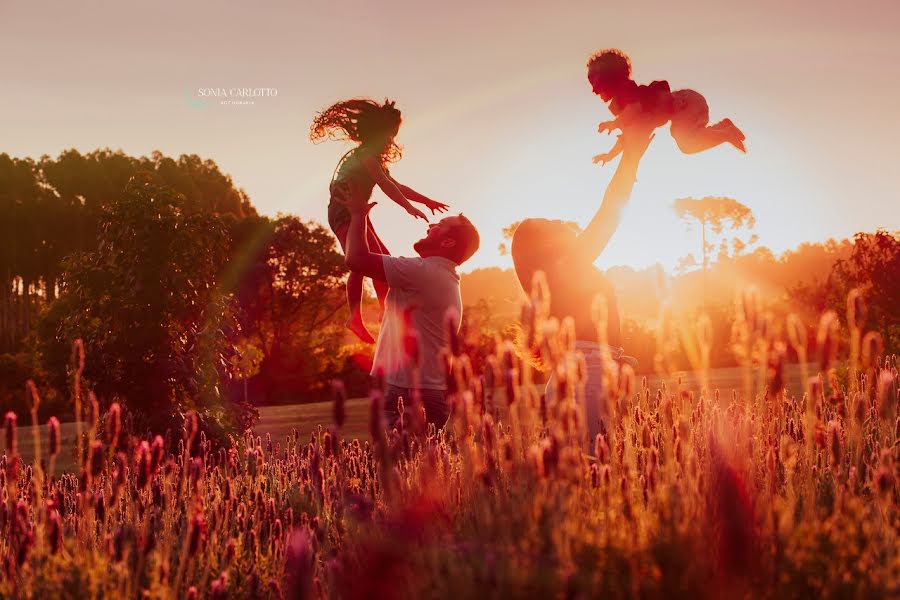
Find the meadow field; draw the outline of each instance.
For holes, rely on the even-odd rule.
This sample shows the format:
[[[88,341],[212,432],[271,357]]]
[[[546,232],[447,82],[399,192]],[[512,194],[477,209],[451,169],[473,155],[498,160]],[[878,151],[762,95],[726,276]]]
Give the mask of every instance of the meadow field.
[[[259,407],[259,420],[253,430],[254,434],[260,436],[268,435],[275,440],[283,440],[295,431],[305,439],[320,426],[327,428],[333,420],[333,405],[329,402]],[[342,432],[343,436],[350,439],[370,440],[369,421],[369,398],[354,398],[346,401],[346,419]],[[58,472],[75,472],[75,455],[76,423],[63,421],[60,425],[60,454],[55,465]],[[711,369],[709,375],[710,385],[722,393],[730,393],[742,386],[742,370],[738,368]],[[19,452],[24,462],[33,462],[35,455],[34,426],[25,424],[19,426]],[[785,365],[786,388],[799,393],[801,388],[801,369],[799,365]],[[698,375],[689,371],[674,375],[681,378],[685,389],[699,391]],[[652,376],[647,383],[652,387],[658,387],[661,382],[659,376]],[[38,426],[38,437],[43,435]]]
[[[369,398],[348,400],[337,386],[333,402],[264,408],[256,428],[225,446],[215,446],[190,412],[171,450],[161,436],[143,440],[122,433],[116,409],[95,422],[82,422],[83,445],[77,446],[75,423],[33,431],[6,418],[0,526],[10,533],[0,541],[3,562],[0,596],[20,598],[364,598],[450,597],[467,598],[808,598],[896,598],[899,588],[897,359],[882,356],[879,336],[851,334],[849,358],[839,356],[833,312],[823,317],[817,362],[784,365],[785,345],[747,322],[744,339],[756,360],[737,369],[709,370],[702,362],[691,372],[636,378],[629,368],[607,361],[602,398],[608,425],[594,440],[585,440],[579,385],[583,371],[570,339],[552,319],[527,325],[535,350],[569,385],[558,384],[559,400],[548,402],[533,382],[532,363],[519,360],[509,343],[500,343],[479,377],[466,354],[448,356],[452,417],[442,432],[424,425],[424,408],[412,397],[395,427],[384,428],[381,389],[372,389]],[[796,352],[806,357],[805,336],[793,336]],[[74,440],[78,463],[65,462]]]
[[[151,2],[0,2],[0,52],[4,60],[0,160],[0,600],[592,600],[900,600],[900,230],[897,108],[900,0],[764,2],[412,2],[242,2],[163,0]]]

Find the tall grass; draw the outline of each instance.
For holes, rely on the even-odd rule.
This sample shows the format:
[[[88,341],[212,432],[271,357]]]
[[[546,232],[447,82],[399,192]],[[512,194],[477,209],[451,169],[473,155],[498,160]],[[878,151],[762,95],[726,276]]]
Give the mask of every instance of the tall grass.
[[[76,456],[81,473],[55,475],[59,423],[49,421],[43,459],[24,466],[16,452],[16,415],[5,417],[6,452],[0,465],[0,597],[266,598],[525,597],[896,597],[900,589],[898,542],[898,375],[896,358],[882,356],[877,334],[861,332],[860,299],[850,299],[850,361],[838,363],[838,317],[825,314],[814,347],[807,348],[805,327],[795,318],[788,320],[785,339],[751,293],[741,300],[733,343],[747,373],[741,391],[689,391],[670,378],[655,390],[607,357],[601,401],[608,416],[604,432],[587,441],[582,410],[585,361],[575,350],[572,324],[547,318],[546,292],[539,289],[523,312],[523,341],[556,375],[557,393],[548,402],[532,384],[532,367],[509,342],[499,342],[483,373],[473,373],[470,360],[452,342],[445,358],[452,413],[444,431],[425,426],[421,404],[412,397],[395,427],[384,427],[381,388],[372,389],[371,441],[342,438],[344,387],[335,384],[334,424],[302,439],[295,433],[283,440],[242,435],[228,448],[213,448],[190,413],[174,445],[159,436],[142,440],[119,432],[117,405],[106,418],[102,437],[96,399],[87,395],[92,417]],[[818,355],[818,372],[806,374],[807,391],[801,398],[788,395],[780,378],[788,346],[801,358]],[[712,341],[702,320],[694,331],[660,331],[661,349],[676,335],[689,349],[702,382]],[[73,401],[83,401],[78,379]],[[656,360],[665,375],[666,356]],[[603,307],[595,311],[602,329]]]

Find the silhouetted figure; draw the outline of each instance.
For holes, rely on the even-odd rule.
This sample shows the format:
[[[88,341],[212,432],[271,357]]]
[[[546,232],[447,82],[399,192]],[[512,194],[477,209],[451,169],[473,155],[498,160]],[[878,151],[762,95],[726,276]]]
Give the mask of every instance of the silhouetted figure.
[[[414,244],[416,257],[390,257],[369,246],[367,229],[369,212],[374,205],[358,193],[351,193],[342,202],[351,218],[346,237],[345,263],[352,270],[389,286],[371,373],[376,378],[383,376],[385,384],[384,407],[389,428],[393,427],[400,415],[399,404],[402,397],[407,407],[414,406],[416,399],[421,401],[427,422],[441,429],[447,421],[450,411],[447,395],[447,377],[442,356],[450,341],[451,322],[458,332],[463,310],[457,268],[476,252],[480,244],[480,237],[474,225],[463,215],[445,217],[436,223],[429,225],[426,235]]]
[[[689,154],[700,152],[727,142],[745,153],[744,134],[727,118],[709,125],[709,108],[704,97],[696,91],[686,89],[671,91],[667,81],[655,81],[647,85],[640,85],[631,80],[631,63],[627,56],[619,50],[609,49],[595,54],[588,62],[588,79],[595,94],[608,104],[614,120],[602,122],[597,131],[609,133],[617,129],[623,131],[638,126],[642,129],[656,129],[671,121],[671,133],[682,152]],[[607,163],[622,152],[622,144],[620,139],[609,152],[597,155],[593,159],[594,163]]]
[[[560,320],[571,315],[574,321],[575,347],[585,355],[586,376],[584,396],[586,425],[589,441],[602,430],[606,415],[599,401],[603,391],[604,357],[634,366],[637,361],[624,355],[617,302],[613,286],[593,264],[606,246],[617,228],[625,205],[629,199],[636,181],[638,165],[650,141],[651,129],[637,127],[623,131],[623,156],[605,192],[599,208],[588,225],[579,233],[564,222],[533,218],[522,221],[512,236],[511,254],[518,279],[526,295],[530,291],[534,274],[539,270],[544,273],[550,294],[550,314]],[[598,295],[605,300],[607,312],[606,330],[602,332],[594,321],[592,308]],[[546,386],[546,393],[550,398],[555,394],[556,383],[554,374]]]
[[[447,211],[448,205],[433,200],[396,181],[389,173],[387,165],[401,157],[401,150],[395,141],[402,119],[401,112],[388,100],[383,105],[368,99],[351,99],[334,104],[316,115],[310,130],[310,139],[315,142],[326,139],[350,140],[359,144],[343,156],[336,168],[330,184],[330,200],[328,208],[328,223],[346,253],[347,232],[351,215],[343,203],[351,192],[369,199],[376,183],[388,197],[401,206],[413,217],[428,220],[424,213],[412,205],[413,201],[422,204],[433,213]],[[352,270],[347,281],[347,298],[350,315],[346,326],[364,342],[374,343],[374,339],[365,326],[360,310],[362,291],[363,275]],[[388,255],[388,250],[368,222],[367,234],[370,247],[379,254]],[[382,308],[388,287],[383,281],[372,280]]]

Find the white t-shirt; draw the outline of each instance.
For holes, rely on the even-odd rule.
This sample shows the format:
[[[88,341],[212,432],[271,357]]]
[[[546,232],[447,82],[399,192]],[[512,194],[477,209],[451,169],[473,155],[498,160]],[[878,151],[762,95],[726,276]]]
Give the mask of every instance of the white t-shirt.
[[[459,278],[454,261],[441,257],[394,257],[385,255],[382,259],[387,283],[390,287],[385,300],[385,309],[374,357],[372,375],[381,370],[387,383],[400,387],[439,390],[447,389],[439,352],[447,345],[444,321],[448,310],[455,311],[457,326],[462,314]],[[414,380],[413,367],[404,347],[405,321],[417,332],[420,361],[417,384]]]

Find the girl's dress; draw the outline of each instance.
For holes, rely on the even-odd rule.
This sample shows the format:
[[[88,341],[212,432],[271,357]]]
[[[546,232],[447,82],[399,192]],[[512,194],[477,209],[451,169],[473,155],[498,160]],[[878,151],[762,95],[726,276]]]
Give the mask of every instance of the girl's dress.
[[[362,159],[366,152],[362,147],[357,147],[346,153],[339,162],[335,170],[329,187],[330,195],[330,201],[328,207],[328,222],[333,232],[337,235],[350,223],[350,214],[348,209],[340,202],[353,186],[360,194],[364,194],[367,199],[371,197],[375,182],[369,174],[362,163]],[[371,232],[371,223],[369,228]]]

